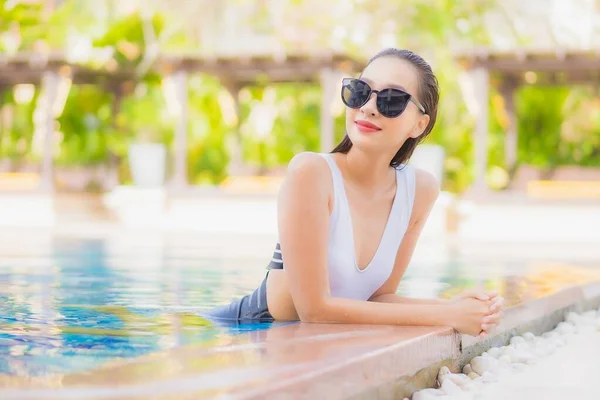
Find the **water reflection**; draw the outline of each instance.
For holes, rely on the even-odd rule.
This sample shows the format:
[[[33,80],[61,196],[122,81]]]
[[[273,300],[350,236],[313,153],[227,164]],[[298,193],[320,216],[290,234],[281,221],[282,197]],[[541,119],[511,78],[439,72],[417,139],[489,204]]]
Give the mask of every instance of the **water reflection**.
[[[238,332],[256,331],[268,328],[270,324],[216,326],[197,316],[198,311],[228,302],[255,289],[264,275],[264,268],[270,257],[271,242],[263,246],[270,250],[242,253],[230,251],[227,241],[217,251],[201,240],[176,241],[161,237],[150,239],[141,237],[130,240],[74,240],[54,239],[50,247],[40,252],[31,247],[0,260],[0,373],[21,376],[44,376],[88,370],[122,357],[133,357],[190,344],[202,344],[210,346],[232,340]],[[507,298],[508,305],[550,294],[566,286],[600,278],[598,271],[580,266],[545,262],[520,261],[516,257],[490,261],[472,260],[450,251],[425,261],[416,260],[409,268],[399,288],[399,294],[416,297],[452,297],[464,288],[476,286],[497,291]]]

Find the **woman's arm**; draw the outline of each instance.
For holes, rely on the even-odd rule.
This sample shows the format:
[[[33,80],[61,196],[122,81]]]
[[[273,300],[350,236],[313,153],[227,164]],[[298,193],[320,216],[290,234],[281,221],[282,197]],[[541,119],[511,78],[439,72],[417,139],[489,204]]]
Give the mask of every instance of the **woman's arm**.
[[[433,175],[420,169],[416,169],[415,174],[415,197],[408,228],[399,247],[392,273],[386,282],[373,294],[369,300],[375,302],[394,303],[415,305],[420,304],[447,305],[450,301],[441,299],[421,299],[402,297],[396,294],[397,289],[402,278],[410,262],[420,235],[440,192],[439,184]]]
[[[435,304],[395,304],[364,301],[332,297],[329,288],[327,264],[327,249],[329,226],[329,201],[332,184],[329,168],[325,160],[320,155],[309,153],[300,153],[291,161],[288,170],[288,175],[281,189],[278,204],[278,222],[280,243],[284,257],[293,302],[301,320],[309,322],[369,324],[416,325],[439,325],[456,326],[462,312],[458,312],[453,305]],[[410,229],[413,238],[410,242],[415,241],[422,226],[422,222]],[[409,256],[407,249],[412,251],[413,244],[405,244],[404,258]],[[395,271],[398,282],[403,272]],[[424,207],[429,209],[431,205]]]
[[[416,185],[414,205],[408,229],[399,248],[393,271],[388,279],[373,295],[369,300],[375,302],[415,305],[419,304],[450,305],[468,297],[482,301],[491,301],[491,305],[483,324],[482,329],[488,330],[494,327],[501,319],[504,299],[493,292],[488,292],[478,289],[470,289],[463,292],[452,299],[423,299],[402,297],[396,294],[398,286],[410,262],[419,237],[439,194],[439,185],[434,176],[425,171],[416,169]]]
[[[396,294],[380,294],[382,295],[373,296],[368,300],[374,302],[388,303],[411,304],[425,304],[442,305],[449,304],[450,301],[445,299],[429,299],[413,298],[400,296]]]

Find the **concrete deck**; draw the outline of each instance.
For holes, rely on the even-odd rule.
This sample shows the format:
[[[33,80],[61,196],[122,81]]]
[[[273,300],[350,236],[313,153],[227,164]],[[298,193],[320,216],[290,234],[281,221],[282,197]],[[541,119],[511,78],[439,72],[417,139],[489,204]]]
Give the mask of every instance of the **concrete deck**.
[[[124,188],[106,195],[47,195],[36,193],[0,194],[0,228],[28,227],[50,229],[58,228],[62,225],[86,221],[117,223],[123,229],[150,229],[163,232],[226,233],[244,234],[277,234],[277,200],[274,194],[239,195],[220,190],[198,190],[194,192],[179,194],[171,194],[165,189]],[[548,243],[595,243],[600,245],[600,231],[594,228],[600,224],[600,204],[594,201],[573,200],[539,201],[517,196],[511,197],[505,194],[495,194],[485,201],[479,200],[459,199],[449,193],[442,193],[433,209],[421,237],[441,238],[451,235],[467,241],[475,242]]]

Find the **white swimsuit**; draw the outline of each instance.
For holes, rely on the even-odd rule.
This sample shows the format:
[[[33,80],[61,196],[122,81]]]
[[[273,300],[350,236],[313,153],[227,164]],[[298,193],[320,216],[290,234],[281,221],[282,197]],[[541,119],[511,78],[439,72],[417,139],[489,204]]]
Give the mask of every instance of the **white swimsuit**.
[[[415,197],[415,172],[413,166],[403,165],[396,169],[396,178],[397,186],[396,193],[386,226],[377,250],[371,261],[363,270],[359,269],[356,261],[353,228],[349,206],[345,191],[342,175],[332,155],[328,153],[320,153],[326,160],[332,173],[334,194],[334,206],[330,215],[328,251],[328,268],[331,296],[361,300],[368,300],[385,282],[389,277],[393,269],[397,252],[408,227]],[[268,269],[284,269],[284,260],[278,243]]]

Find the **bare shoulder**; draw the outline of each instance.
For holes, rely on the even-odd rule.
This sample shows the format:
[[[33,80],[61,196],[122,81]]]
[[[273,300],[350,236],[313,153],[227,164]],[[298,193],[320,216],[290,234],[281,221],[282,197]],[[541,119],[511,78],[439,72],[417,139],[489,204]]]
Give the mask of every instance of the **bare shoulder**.
[[[302,152],[295,155],[290,161],[288,165],[286,181],[289,183],[307,184],[313,187],[327,184],[329,176],[328,171],[329,168],[326,161],[323,156],[312,152]]]
[[[415,168],[416,189],[415,187],[416,194],[416,198],[420,201],[428,201],[432,202],[436,200],[439,195],[440,191],[440,183],[433,174],[425,170],[419,168]]]
[[[279,190],[278,203],[279,227],[282,248],[286,242],[285,236],[291,232],[296,235],[304,229],[315,231],[319,229],[319,224],[327,220],[332,182],[331,174],[326,172],[330,168],[322,155],[316,153],[304,152],[294,156],[288,165],[286,176]],[[299,238],[294,236],[292,242],[299,243]]]
[[[440,193],[440,183],[433,174],[425,170],[417,168],[415,168],[415,196],[413,208],[413,223],[427,218]]]
[[[312,152],[307,151],[296,154],[290,161],[288,165],[288,172],[305,171],[322,170],[327,167],[327,163],[322,155]]]

